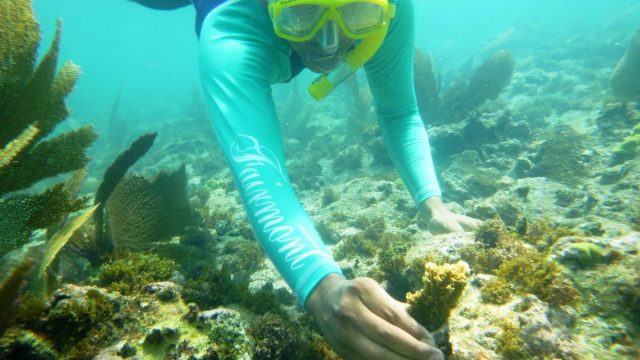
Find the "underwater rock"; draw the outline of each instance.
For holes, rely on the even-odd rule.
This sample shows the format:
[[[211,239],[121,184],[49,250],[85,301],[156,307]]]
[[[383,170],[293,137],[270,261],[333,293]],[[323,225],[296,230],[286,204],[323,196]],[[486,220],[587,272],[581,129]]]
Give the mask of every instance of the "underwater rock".
[[[610,163],[613,165],[617,165],[636,158],[639,153],[640,155],[640,123],[632,129],[632,134],[628,136],[620,143],[613,149],[611,158]]]
[[[172,282],[158,282],[156,283],[151,283],[144,285],[141,289],[141,293],[145,294],[149,294],[153,295],[163,302],[169,302],[177,300],[180,296],[182,290],[180,286]]]
[[[292,359],[296,357],[299,345],[297,335],[292,327],[283,319],[279,316],[269,313],[256,317],[247,331],[253,340],[252,350],[252,360],[287,359]]]
[[[458,122],[429,128],[430,143],[432,143],[434,159],[438,162],[446,164],[450,162],[450,157],[465,150],[475,150],[482,154],[485,159],[498,163],[503,162],[505,168],[511,167],[514,155],[525,151],[530,135],[529,126],[523,121],[515,121],[511,112],[507,110],[486,109],[482,112],[473,112]]]
[[[76,359],[81,355],[90,357],[96,355],[102,347],[114,341],[125,321],[125,315],[122,311],[123,299],[118,294],[110,293],[100,288],[89,286],[79,286],[67,284],[55,292],[48,305],[44,315],[39,321],[38,327],[49,337],[57,350],[64,354],[65,358]]]
[[[469,286],[465,291],[458,306],[449,320],[450,336],[453,352],[451,359],[469,359],[473,358],[510,359],[515,357],[503,356],[500,338],[504,338],[504,328],[499,324],[506,319],[514,324],[517,333],[512,335],[521,341],[522,347],[521,352],[528,355],[523,358],[544,357],[577,358],[574,349],[578,346],[572,342],[568,331],[569,324],[563,322],[572,317],[558,316],[549,309],[548,305],[532,295],[520,296],[514,296],[511,301],[503,305],[486,304],[481,301],[482,296],[477,286]],[[479,283],[474,278],[471,285]]]
[[[208,337],[215,345],[216,350],[223,358],[244,359],[250,359],[249,354],[250,345],[251,341],[245,331],[246,326],[244,316],[238,311],[226,308],[219,308],[202,312],[198,315],[198,324],[204,329],[208,329]]]
[[[591,267],[603,260],[603,249],[596,244],[588,242],[578,242],[572,244],[563,251],[559,259],[561,262],[576,265],[582,268],[586,268]]]
[[[533,159],[534,165],[529,175],[532,176],[543,176],[570,185],[576,185],[589,175],[591,166],[590,159],[587,155],[587,151],[590,147],[586,136],[577,132],[576,130],[569,126],[560,126],[555,129],[537,148],[535,155]]]
[[[172,327],[165,327],[163,328],[154,328],[150,330],[147,334],[144,339],[143,344],[146,347],[170,346],[175,344],[176,341],[179,336],[179,331]]]
[[[32,331],[15,329],[6,333],[0,340],[0,359],[41,360],[54,360],[59,359],[59,356],[50,343]]]
[[[487,197],[493,195],[500,187],[498,182],[502,175],[495,169],[485,166],[481,160],[478,152],[471,150],[467,150],[452,156],[452,165],[447,168],[442,174],[444,190],[452,200],[462,203],[466,200],[473,198],[478,198]]]
[[[598,128],[597,136],[604,141],[608,146],[618,142],[623,138],[630,135],[632,129],[636,124],[640,123],[640,102],[635,103],[611,102],[604,105],[600,111],[596,120],[596,124]]]
[[[256,293],[263,290],[268,290],[273,293],[280,303],[287,305],[292,305],[296,303],[296,298],[292,291],[272,264],[269,261],[267,269],[260,270],[255,272],[251,275],[248,287],[250,293]]]
[[[141,360],[142,358],[138,356],[133,359],[137,352],[136,347],[124,341],[102,351],[92,359],[95,360],[120,360],[125,359],[132,358],[132,360]]]

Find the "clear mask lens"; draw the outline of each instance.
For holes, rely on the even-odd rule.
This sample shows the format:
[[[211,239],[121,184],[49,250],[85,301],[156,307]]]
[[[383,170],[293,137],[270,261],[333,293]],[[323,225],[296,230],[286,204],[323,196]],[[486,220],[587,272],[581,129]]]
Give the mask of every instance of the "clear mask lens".
[[[282,9],[281,13],[278,20],[278,24],[281,30],[287,34],[292,36],[301,37],[308,35],[312,31],[328,9],[326,7],[315,5],[297,5]]]
[[[375,30],[384,24],[384,11],[383,7],[377,4],[362,2],[343,5],[337,9],[339,12],[344,24],[348,30],[355,34],[363,34]]]

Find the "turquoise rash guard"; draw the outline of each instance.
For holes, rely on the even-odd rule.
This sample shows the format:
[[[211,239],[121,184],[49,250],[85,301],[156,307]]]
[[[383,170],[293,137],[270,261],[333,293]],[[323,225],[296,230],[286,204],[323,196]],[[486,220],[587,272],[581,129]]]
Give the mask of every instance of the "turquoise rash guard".
[[[199,38],[199,59],[203,84],[215,133],[222,147],[255,233],[265,251],[304,306],[308,297],[320,280],[331,273],[342,274],[294,192],[286,169],[281,136],[271,91],[272,84],[289,80],[292,76],[291,49],[287,42],[275,35],[266,7],[259,0],[229,0],[214,8],[203,20]],[[364,67],[374,99],[378,120],[388,152],[416,203],[420,203],[430,197],[440,195],[430,152],[427,134],[417,109],[413,84],[414,18],[412,0],[399,0],[396,14],[383,45]]]

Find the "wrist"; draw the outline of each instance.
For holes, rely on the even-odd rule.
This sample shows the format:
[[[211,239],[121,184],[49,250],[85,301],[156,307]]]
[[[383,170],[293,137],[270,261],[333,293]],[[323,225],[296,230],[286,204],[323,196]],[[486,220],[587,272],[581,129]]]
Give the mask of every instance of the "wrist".
[[[330,273],[321,280],[318,283],[307,298],[306,305],[305,307],[315,316],[315,313],[327,299],[329,293],[339,282],[344,281],[344,278],[340,275],[336,273]]]
[[[439,196],[432,196],[421,203],[420,209],[423,213],[428,219],[432,218],[435,214],[440,213],[446,211],[446,208]]]

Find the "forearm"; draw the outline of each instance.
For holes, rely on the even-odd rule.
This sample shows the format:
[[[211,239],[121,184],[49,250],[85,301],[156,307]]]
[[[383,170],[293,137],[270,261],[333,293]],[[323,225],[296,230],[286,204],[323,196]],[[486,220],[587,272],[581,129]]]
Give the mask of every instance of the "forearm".
[[[400,116],[393,119],[387,118],[379,120],[381,131],[389,154],[393,161],[416,204],[422,204],[425,200],[435,196],[440,197],[441,193],[431,155],[428,137],[422,121],[417,112],[411,116]]]
[[[332,259],[309,218],[294,193],[285,168],[285,162],[278,122],[271,94],[271,83],[288,77],[290,73],[288,46],[274,36],[268,16],[259,3],[247,0],[226,3],[217,8],[205,20],[200,38],[200,59],[202,79],[215,133],[224,152],[254,231],[264,250],[303,304],[314,287],[322,278],[331,273],[340,273],[340,269]]]
[[[389,32],[381,48],[365,67],[370,86],[374,97],[379,124],[389,153],[401,176],[416,203],[420,204],[426,199],[441,194],[435,173],[427,134],[419,114],[416,102],[413,81],[414,19],[412,0],[399,0],[396,15],[391,23]]]

